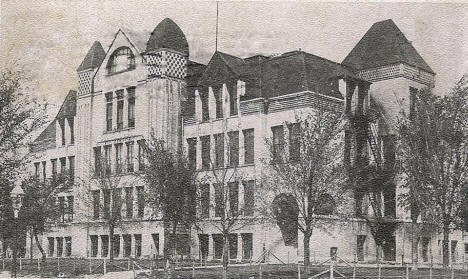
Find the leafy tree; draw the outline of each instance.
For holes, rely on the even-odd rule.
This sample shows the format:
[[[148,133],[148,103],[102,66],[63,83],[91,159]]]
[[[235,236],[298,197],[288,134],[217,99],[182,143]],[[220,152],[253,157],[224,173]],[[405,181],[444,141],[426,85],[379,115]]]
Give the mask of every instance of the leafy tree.
[[[403,118],[399,126],[400,144],[401,172],[405,174],[404,185],[408,190],[407,194],[403,196],[402,203],[409,208],[418,210],[413,215],[421,214],[422,219],[438,227],[443,232],[443,262],[446,267],[449,263],[449,236],[452,229],[460,228],[463,220],[461,213],[466,206],[466,194],[468,190],[468,127],[467,123],[468,115],[468,83],[466,77],[455,85],[450,94],[440,97],[427,90],[418,91],[412,98],[413,104],[408,115]]]
[[[289,200],[294,203],[291,207],[297,208],[298,220],[291,220],[303,236],[304,258],[305,267],[310,264],[310,240],[315,228],[326,225],[326,221],[323,221],[323,216],[340,214],[339,210],[347,198],[345,184],[347,178],[342,163],[342,116],[335,112],[321,109],[308,113],[296,116],[296,124],[282,125],[289,128],[289,150],[284,147],[284,129],[279,129],[276,136],[274,131],[273,138],[266,141],[269,149],[270,168],[267,173],[266,184],[271,192],[278,198]],[[281,201],[274,199],[278,202],[273,203],[273,213],[278,219]]]

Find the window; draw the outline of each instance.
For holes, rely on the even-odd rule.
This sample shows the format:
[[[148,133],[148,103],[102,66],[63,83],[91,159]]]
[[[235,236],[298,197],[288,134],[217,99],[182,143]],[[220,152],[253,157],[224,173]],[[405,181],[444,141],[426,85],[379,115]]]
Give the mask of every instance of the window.
[[[289,124],[289,158],[291,162],[296,162],[299,160],[300,156],[300,140],[301,134],[300,127],[300,123]]]
[[[210,198],[210,185],[208,184],[203,184],[199,187],[201,187],[201,195],[200,199],[201,211],[201,217],[204,218],[209,218]]]
[[[67,118],[69,124],[70,130],[70,144],[74,144],[74,118]]]
[[[93,193],[93,216],[94,220],[95,220],[99,219],[100,211],[100,191],[98,190],[94,190]]]
[[[224,193],[223,184],[216,184],[214,185],[215,191],[215,217],[220,217],[224,216]]]
[[[197,139],[195,138],[189,138],[188,140],[187,138],[188,150],[188,161],[191,167],[196,168],[196,164],[197,148]]]
[[[69,222],[73,221],[74,209],[74,197],[72,196],[68,196],[67,199],[67,210],[68,220]]]
[[[232,167],[237,166],[239,163],[239,132],[237,131],[233,131],[228,133],[229,137],[229,165]]]
[[[52,178],[55,179],[57,175],[57,159],[51,159],[52,169]]]
[[[253,164],[254,162],[254,129],[245,129],[247,130],[243,130],[244,140],[244,163],[247,164]]]
[[[418,92],[418,89],[413,87],[410,87],[409,90],[410,95],[409,98],[409,115],[410,119],[414,119],[416,108],[416,103],[415,105],[416,100],[416,96]]]
[[[135,57],[132,52],[130,48],[126,47],[121,47],[116,50],[113,53],[109,59],[107,65],[107,73],[110,74],[116,73],[128,70],[132,70],[135,69]]]
[[[118,130],[123,129],[123,119],[124,103],[123,94],[123,90],[118,90],[116,91],[117,99],[117,128]]]
[[[96,257],[98,253],[98,236],[96,235],[90,235],[91,245],[91,257]]]
[[[103,189],[104,208],[103,206],[104,216],[105,219],[109,219],[110,217],[110,206],[111,194],[109,189],[105,189],[104,191]]]
[[[135,87],[129,87],[131,88],[127,88],[128,100],[128,127],[135,127]]]
[[[222,85],[221,88],[213,88],[214,95],[215,99],[216,107],[216,119],[223,118],[223,106],[222,89]]]
[[[215,143],[215,167],[224,167],[224,135],[225,134],[222,133],[214,135]]]
[[[125,189],[125,195],[126,213],[126,218],[133,218],[133,187],[128,187],[126,188]]]
[[[69,158],[68,156],[69,166],[69,176],[71,181],[74,181],[75,173],[75,158],[74,156],[70,156]]]
[[[120,219],[121,217],[121,209],[122,205],[121,196],[122,189],[120,188],[116,189],[115,189],[112,191],[113,195],[112,199],[113,201],[112,208],[113,212],[112,217],[116,219]]]
[[[282,155],[284,148],[284,137],[283,126],[281,125],[279,126],[275,126],[270,129],[272,129],[273,139],[272,153],[274,162],[275,161],[281,161]]]
[[[113,238],[112,243],[112,247],[114,255],[114,257],[119,257],[120,251],[120,235],[114,235]]]
[[[70,257],[72,253],[72,238],[70,237],[65,237],[65,244],[66,246],[65,251],[65,255],[66,257]]]
[[[248,180],[250,181],[245,181],[243,182],[244,190],[244,215],[247,216],[253,216],[254,212],[254,193],[255,181],[253,180]]]
[[[142,235],[140,234],[136,234],[134,235],[135,241],[135,257],[140,257],[142,253]]]
[[[117,143],[119,144],[115,144],[115,173],[118,174],[122,172],[122,148],[123,144],[121,143]]]
[[[134,151],[134,142],[132,141],[133,142],[128,142],[126,143],[127,151],[126,161],[127,163],[127,172],[134,172],[134,159],[133,155]]]
[[[238,114],[237,101],[237,85],[235,82],[233,86],[232,85],[232,90],[229,91],[230,101],[230,115],[233,116],[237,115]]]
[[[60,157],[61,170],[61,174],[64,175],[65,175],[66,171],[66,159],[67,158],[63,157],[61,159]]]
[[[209,121],[209,113],[208,96],[208,92],[200,92],[200,95],[202,107],[202,121]]]
[[[65,134],[65,119],[61,119],[60,118],[59,123],[61,130],[61,142],[62,146],[66,145]]]
[[[238,250],[238,238],[237,234],[229,234],[228,236],[229,254],[229,259],[235,259],[237,258]]]
[[[395,236],[391,236],[386,239],[388,240],[383,246],[383,257],[385,261],[395,261],[396,257],[396,247]]]
[[[223,238],[222,234],[213,234],[212,237],[213,237],[214,251],[214,259],[222,259],[223,249]]]
[[[450,244],[451,244],[450,246],[451,250],[450,251],[451,257],[451,261],[452,263],[456,263],[457,261],[457,243],[459,243],[455,240],[452,240]]]
[[[131,251],[132,239],[131,235],[127,234],[125,234],[124,236],[123,234],[123,239],[124,245],[123,256],[126,257],[130,257],[131,255]]]
[[[364,247],[366,238],[366,235],[357,235],[357,260],[360,261],[364,261],[365,259],[365,251]]]
[[[141,139],[143,140],[138,140],[138,163],[139,171],[143,171],[145,168],[144,154],[144,150],[145,140]]]
[[[209,235],[205,234],[199,234],[199,244],[201,257],[204,261],[205,260],[208,258],[209,250]]]
[[[229,193],[229,202],[230,214],[231,216],[235,216],[238,214],[239,200],[239,186],[238,182],[230,182],[228,183]]]
[[[153,254],[159,255],[159,234],[152,234],[153,243],[155,251],[154,250]]]
[[[58,198],[59,202],[59,214],[60,222],[64,222],[65,220],[65,198],[63,196]]]
[[[112,125],[113,107],[113,93],[111,92],[107,93],[106,94],[106,131],[112,131]]]
[[[137,206],[138,210],[137,214],[139,218],[143,218],[144,216],[145,201],[144,194],[144,187],[142,186],[138,186],[140,187],[136,187],[137,191],[137,201],[138,205]]]
[[[209,169],[210,165],[210,136],[204,136],[200,137],[201,142],[201,146],[202,150],[201,149],[202,155],[202,168],[205,169]]]
[[[101,235],[101,257],[107,257],[109,252],[109,236],[107,235]]]
[[[243,259],[250,259],[252,258],[253,246],[253,234],[251,233],[242,233],[241,235],[242,239],[242,243]]]
[[[95,147],[93,148],[94,152],[94,172],[95,176],[101,176],[102,172],[101,167],[101,147]]]
[[[57,244],[57,257],[62,257],[63,251],[63,237],[58,237],[56,238]]]
[[[422,245],[421,249],[421,253],[423,262],[428,262],[429,260],[429,248],[430,238],[428,237],[422,237],[421,240],[421,245]]]
[[[39,178],[39,174],[40,162],[36,162],[35,164],[34,162],[35,172],[35,177],[38,178]]]
[[[47,238],[48,240],[48,253],[49,257],[53,257],[54,255],[54,249],[55,239],[53,237],[49,237]]]
[[[106,175],[110,175],[111,173],[111,151],[112,146],[111,145],[108,145],[104,146],[104,160],[105,173]]]
[[[44,182],[46,179],[46,161],[42,161],[42,175]]]

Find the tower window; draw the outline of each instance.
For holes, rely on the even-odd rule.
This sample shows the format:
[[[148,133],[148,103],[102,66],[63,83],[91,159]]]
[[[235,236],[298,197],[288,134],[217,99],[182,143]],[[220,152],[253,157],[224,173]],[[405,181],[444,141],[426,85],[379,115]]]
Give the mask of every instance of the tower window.
[[[112,129],[112,123],[113,105],[112,99],[113,97],[113,93],[111,92],[107,93],[106,94],[106,131],[111,131]]]
[[[128,70],[132,70],[135,69],[135,57],[132,51],[127,47],[121,47],[114,51],[114,52],[109,59],[107,66],[107,70],[108,74],[111,74],[120,72]]]
[[[123,119],[124,103],[123,94],[123,90],[118,90],[117,92],[116,90],[117,100],[117,129],[123,129]]]
[[[128,95],[128,127],[135,127],[135,88],[133,87],[127,89]]]

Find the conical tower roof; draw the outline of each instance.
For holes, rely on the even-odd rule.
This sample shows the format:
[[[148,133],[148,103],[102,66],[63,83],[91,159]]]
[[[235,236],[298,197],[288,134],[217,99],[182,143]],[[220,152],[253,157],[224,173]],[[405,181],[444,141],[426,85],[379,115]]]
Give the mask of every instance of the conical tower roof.
[[[163,48],[169,49],[189,55],[189,48],[188,43],[184,34],[177,24],[173,20],[166,18],[158,24],[153,31],[147,43],[146,52],[151,51]]]
[[[77,70],[79,72],[85,70],[99,67],[104,59],[106,54],[100,42],[99,41],[95,41],[86,55],[84,59],[80,65]]]
[[[349,66],[357,70],[368,69],[402,62],[422,69],[433,74],[433,71],[416,50],[401,31],[391,19],[374,23],[371,27],[343,61],[344,65]]]

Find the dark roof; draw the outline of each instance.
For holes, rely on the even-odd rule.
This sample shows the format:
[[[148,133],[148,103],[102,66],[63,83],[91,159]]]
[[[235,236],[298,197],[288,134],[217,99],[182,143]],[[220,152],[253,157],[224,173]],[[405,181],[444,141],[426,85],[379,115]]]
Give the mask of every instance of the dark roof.
[[[147,43],[146,52],[164,48],[173,50],[189,55],[189,48],[188,43],[184,34],[177,24],[169,18],[166,18],[158,24],[153,31]]]
[[[76,114],[76,91],[72,90],[70,90],[63,103],[56,117],[56,119],[61,119],[65,118],[74,117]]]
[[[104,59],[106,54],[100,42],[99,41],[95,41],[89,50],[84,59],[80,65],[77,70],[79,72],[85,70],[99,67]]]
[[[52,140],[52,138],[55,142],[56,135],[56,131],[55,122],[57,120],[53,120],[52,122],[48,124],[48,125],[42,132],[34,141],[34,143],[36,143],[48,140]]]
[[[342,64],[346,65],[358,70],[373,68],[403,62],[422,69],[433,74],[433,71],[420,55],[393,21],[390,19],[375,23],[371,27],[343,61]]]
[[[206,68],[206,65],[199,63],[194,61],[188,60],[187,67],[187,74],[186,79],[187,83],[187,87],[196,87],[198,84],[198,82]]]

